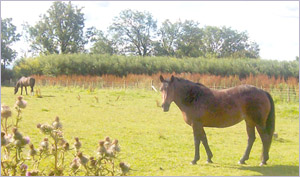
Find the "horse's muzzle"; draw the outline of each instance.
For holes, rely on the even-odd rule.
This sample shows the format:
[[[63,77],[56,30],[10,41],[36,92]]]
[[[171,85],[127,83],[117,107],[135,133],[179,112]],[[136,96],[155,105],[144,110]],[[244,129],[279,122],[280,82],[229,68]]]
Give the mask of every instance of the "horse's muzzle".
[[[162,103],[162,107],[164,111],[164,112],[168,112],[169,110],[170,104],[164,103],[163,105]]]

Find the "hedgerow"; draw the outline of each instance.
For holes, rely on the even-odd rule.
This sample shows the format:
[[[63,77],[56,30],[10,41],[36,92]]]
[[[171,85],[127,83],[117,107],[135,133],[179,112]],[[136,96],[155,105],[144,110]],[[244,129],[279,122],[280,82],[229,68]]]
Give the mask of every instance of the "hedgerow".
[[[220,76],[238,75],[241,79],[250,75],[250,74],[254,75],[264,74],[270,77],[283,77],[286,79],[289,77],[299,77],[299,72],[298,61],[281,61],[257,59],[233,59],[227,58],[221,59],[213,58],[209,59],[205,58],[181,58],[183,59],[164,57],[149,57],[127,56],[84,54],[61,54],[59,55],[50,55],[24,59],[16,64],[13,69],[16,76],[29,75],[48,75],[52,76],[65,75],[94,75],[101,76],[105,74],[110,74],[120,76],[125,76],[129,74],[143,74],[150,75],[158,73],[189,73],[208,74]]]

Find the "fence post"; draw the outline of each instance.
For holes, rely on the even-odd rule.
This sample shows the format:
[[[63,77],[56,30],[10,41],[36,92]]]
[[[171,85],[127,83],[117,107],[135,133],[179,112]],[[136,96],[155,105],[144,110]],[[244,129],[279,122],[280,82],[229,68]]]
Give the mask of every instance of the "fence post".
[[[151,83],[150,90],[153,85],[153,80],[152,78]]]
[[[290,102],[290,92],[289,87],[288,85],[287,94],[288,100],[286,101]]]
[[[124,89],[126,89],[126,80],[124,80]]]

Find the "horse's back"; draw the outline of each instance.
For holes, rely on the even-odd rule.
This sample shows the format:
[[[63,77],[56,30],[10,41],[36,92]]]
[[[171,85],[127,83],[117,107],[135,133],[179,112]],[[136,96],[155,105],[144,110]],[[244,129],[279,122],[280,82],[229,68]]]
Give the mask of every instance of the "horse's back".
[[[207,107],[205,119],[203,123],[209,127],[228,127],[236,124],[244,120],[258,124],[263,126],[266,118],[267,118],[270,108],[270,103],[266,94],[265,91],[262,90],[250,85],[242,85],[231,88],[220,90],[213,90],[214,97],[211,101]]]
[[[22,76],[19,80],[18,83],[19,83],[24,86],[29,86],[33,87],[35,84],[35,79],[32,77],[26,77]]]

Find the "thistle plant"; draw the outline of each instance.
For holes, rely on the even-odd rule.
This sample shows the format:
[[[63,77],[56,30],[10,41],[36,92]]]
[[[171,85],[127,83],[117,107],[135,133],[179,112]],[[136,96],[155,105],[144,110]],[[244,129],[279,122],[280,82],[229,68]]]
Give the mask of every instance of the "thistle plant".
[[[22,113],[21,109],[25,109],[27,105],[27,101],[24,100],[22,96],[18,96],[17,99],[16,103],[15,104],[15,108],[18,114],[17,115],[15,127],[18,127],[18,123],[20,122],[22,118],[21,115],[21,111]]]
[[[9,128],[7,124],[7,120],[10,116],[11,118],[12,113],[9,107],[10,106],[2,105],[1,106],[1,120],[2,118],[1,123],[2,128],[7,135],[7,129]],[[5,124],[3,126],[3,119],[4,121]]]
[[[44,154],[42,153],[46,154],[45,159],[47,156],[47,154],[51,156],[54,156],[54,169],[48,174],[58,175],[62,175],[63,173],[64,166],[65,154],[69,149],[69,145],[63,137],[62,127],[62,123],[60,121],[58,116],[56,116],[52,124],[53,125],[45,124],[37,124],[37,128],[40,129],[40,130],[42,134],[50,136],[52,141],[50,143],[48,137],[45,137],[43,141],[41,142],[40,146],[40,155],[39,162],[42,158],[43,159],[42,155]]]
[[[115,165],[116,162],[120,162],[118,155],[121,150],[118,139],[112,140],[108,135],[104,140],[100,140],[95,154],[89,157],[88,154],[82,152],[83,142],[80,141],[78,137],[75,137],[74,148],[71,147],[71,144],[63,137],[63,125],[59,117],[57,115],[51,124],[43,123],[45,124],[38,123],[36,126],[39,130],[45,136],[37,146],[30,142],[30,138],[26,136],[20,131],[19,124],[22,118],[21,114],[23,109],[27,107],[27,101],[24,100],[22,96],[18,96],[15,106],[18,113],[15,124],[13,120],[9,126],[7,120],[13,114],[9,107],[5,105],[1,105],[1,116],[2,120],[1,145],[2,149],[1,164],[1,175],[8,176],[34,176],[49,175],[62,176],[66,173],[71,176],[74,175],[93,175],[97,176],[116,175],[126,175],[129,170],[126,171],[126,165]],[[46,167],[49,169],[40,169],[40,164],[44,163],[48,163],[52,161],[52,165]],[[71,159],[73,154],[74,157],[71,163],[65,163],[65,159]],[[28,148],[26,156],[23,154],[24,148]],[[76,154],[69,153],[73,148]],[[32,161],[29,163],[26,161]]]

